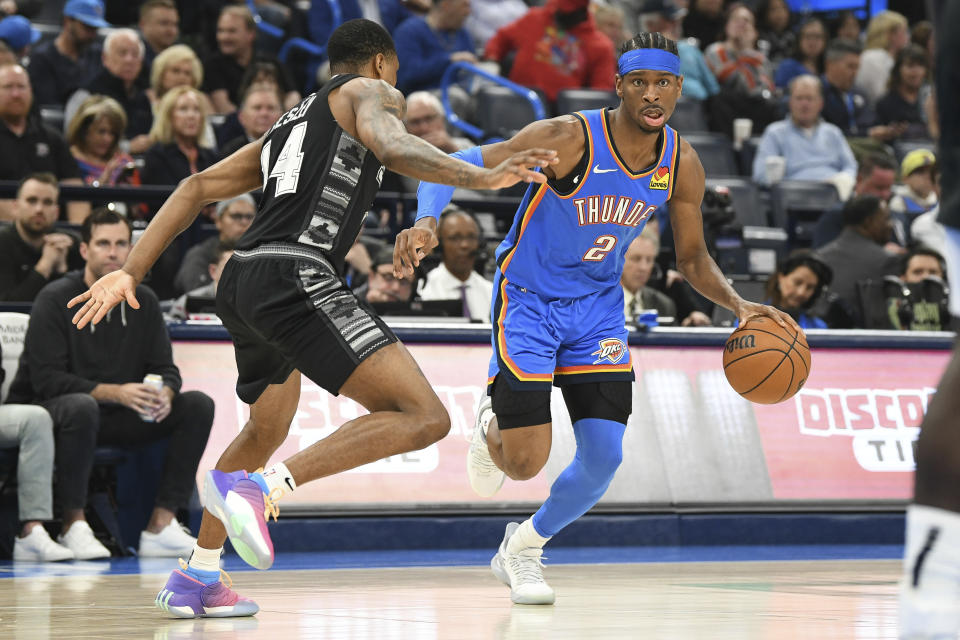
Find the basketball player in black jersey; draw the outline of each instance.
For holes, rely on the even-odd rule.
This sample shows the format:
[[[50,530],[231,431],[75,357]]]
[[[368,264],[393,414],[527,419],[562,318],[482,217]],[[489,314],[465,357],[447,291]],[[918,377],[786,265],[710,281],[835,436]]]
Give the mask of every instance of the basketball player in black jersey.
[[[454,159],[404,130],[405,99],[394,87],[399,62],[390,35],[374,22],[353,19],[336,29],[327,46],[333,80],[282,116],[267,134],[216,165],[181,182],[139,240],[122,269],[103,277],[69,305],[83,304],[73,319],[79,330],[122,301],[137,309],[134,289],[174,237],[188,227],[203,206],[263,187],[263,195],[255,218],[223,272],[218,288],[217,312],[233,339],[239,374],[236,393],[250,406],[250,420],[206,477],[203,492],[204,514],[197,544],[188,564],[182,562],[155,600],[159,607],[177,617],[253,615],[258,607],[220,582],[219,557],[228,534],[236,551],[251,565],[265,570],[273,563],[273,549],[265,521],[265,506],[276,514],[275,499],[303,482],[334,474],[392,455],[420,449],[444,437],[449,428],[449,416],[411,356],[381,319],[360,307],[343,279],[344,260],[378,188],[384,167],[415,178],[470,188],[496,189],[523,181],[544,182],[544,174],[530,170],[556,162],[556,152],[539,149],[521,152],[489,171]],[[247,473],[264,465],[284,440],[299,402],[301,372],[334,395],[341,393],[366,407],[371,413],[351,421],[325,439],[261,473]]]

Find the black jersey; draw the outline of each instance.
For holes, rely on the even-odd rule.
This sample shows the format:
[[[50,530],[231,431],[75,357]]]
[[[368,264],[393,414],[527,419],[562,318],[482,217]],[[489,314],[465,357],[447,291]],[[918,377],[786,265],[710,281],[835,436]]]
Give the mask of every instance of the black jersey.
[[[363,220],[378,190],[383,171],[381,163],[364,145],[341,128],[332,115],[328,101],[329,92],[359,75],[343,74],[335,77],[320,90],[308,96],[278,119],[262,141],[261,168],[263,176],[263,192],[254,221],[237,244],[237,249],[251,249],[267,242],[285,242],[298,243],[322,251],[342,274],[345,255],[359,233]]]

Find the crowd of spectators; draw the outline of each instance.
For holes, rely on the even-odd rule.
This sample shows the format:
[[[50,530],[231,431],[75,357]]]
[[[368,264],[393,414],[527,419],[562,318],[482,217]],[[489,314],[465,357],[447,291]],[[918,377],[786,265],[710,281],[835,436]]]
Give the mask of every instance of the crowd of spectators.
[[[198,392],[183,393],[161,322],[210,313],[220,271],[256,213],[255,194],[208,205],[183,241],[167,249],[144,284],[136,330],[122,306],[100,331],[78,334],[57,348],[72,355],[51,360],[47,331],[66,336],[63,302],[97,272],[120,267],[135,231],[149,223],[160,203],[92,196],[65,201],[60,187],[171,187],[264,135],[284,112],[326,79],[326,70],[295,54],[280,63],[279,42],[258,32],[258,20],[322,46],[331,29],[330,4],[258,0],[255,16],[244,2],[213,0],[181,24],[183,3],[172,0],[138,0],[105,12],[103,0],[65,0],[57,22],[31,22],[38,5],[21,2],[25,15],[3,15],[14,3],[0,3],[0,180],[18,183],[17,193],[0,202],[0,301],[36,304],[13,400],[46,408],[44,414],[16,409],[21,433],[34,435],[19,443],[37,469],[63,465],[71,474],[71,487],[27,486],[18,541],[21,556],[48,560],[103,555],[82,521],[86,467],[59,458],[62,438],[72,447],[127,443],[122,426],[152,412],[157,425],[139,431],[139,439],[179,438],[183,456],[164,479],[141,541],[141,553],[173,552],[191,543],[174,516],[188,497],[182,477],[192,477],[207,432],[181,429],[184,412],[212,420],[213,402]],[[751,274],[766,283],[765,301],[789,312],[805,327],[944,328],[950,320],[934,314],[944,294],[943,230],[935,222],[938,194],[930,25],[884,10],[863,21],[851,12],[799,15],[783,0],[732,3],[724,0],[340,0],[343,19],[363,17],[378,21],[393,34],[400,60],[398,87],[407,97],[407,130],[449,153],[480,143],[451,128],[439,90],[451,63],[470,62],[536,91],[550,114],[565,89],[614,90],[617,48],[637,30],[660,31],[677,41],[684,81],[682,100],[700,114],[715,138],[730,141],[739,121],[750,121],[745,151],[725,173],[750,180],[765,208],[778,185],[790,180],[834,185],[837,204],[819,213],[808,236],[792,235],[767,272]],[[482,194],[458,191],[454,198],[469,210],[453,207],[440,218],[438,250],[412,282],[393,277],[391,235],[410,219],[409,207],[371,212],[347,259],[347,279],[361,300],[382,312],[438,312],[488,322],[494,266],[489,254],[503,234],[506,217],[486,211]],[[688,326],[711,325],[711,306],[685,283],[670,261],[664,221],[655,219],[628,250],[622,281],[627,323],[654,309],[660,322]],[[88,360],[88,341],[139,339],[159,349],[107,367]],[[461,117],[477,122],[473,95],[485,85],[459,76],[452,94]],[[59,543],[37,532],[36,522],[50,518],[49,491],[66,514]],[[382,189],[412,196],[417,183],[388,173]],[[163,375],[164,390],[153,394],[140,383],[145,372]],[[0,433],[0,447],[9,446],[9,434]]]

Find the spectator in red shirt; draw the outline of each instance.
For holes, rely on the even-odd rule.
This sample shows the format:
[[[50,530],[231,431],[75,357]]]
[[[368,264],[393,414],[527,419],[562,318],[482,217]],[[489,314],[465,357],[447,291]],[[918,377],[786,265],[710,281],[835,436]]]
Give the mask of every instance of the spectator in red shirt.
[[[487,43],[484,56],[503,65],[511,53],[515,55],[508,77],[515,82],[541,91],[553,102],[561,90],[569,88],[613,89],[616,70],[613,42],[599,30],[588,10],[588,0],[549,0],[545,6],[532,8],[522,17],[499,30]]]

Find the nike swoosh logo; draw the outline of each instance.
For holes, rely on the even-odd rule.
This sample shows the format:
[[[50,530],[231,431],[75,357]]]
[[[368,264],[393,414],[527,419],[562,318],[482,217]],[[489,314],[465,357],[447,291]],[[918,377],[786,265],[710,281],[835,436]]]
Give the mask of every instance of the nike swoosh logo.
[[[594,173],[600,174],[612,172],[616,171],[616,169],[615,168],[607,169],[601,169],[599,168],[599,164],[598,164],[593,168]]]
[[[285,481],[288,486],[289,487],[291,492],[294,491],[294,487],[292,483],[290,478],[285,478]]]

